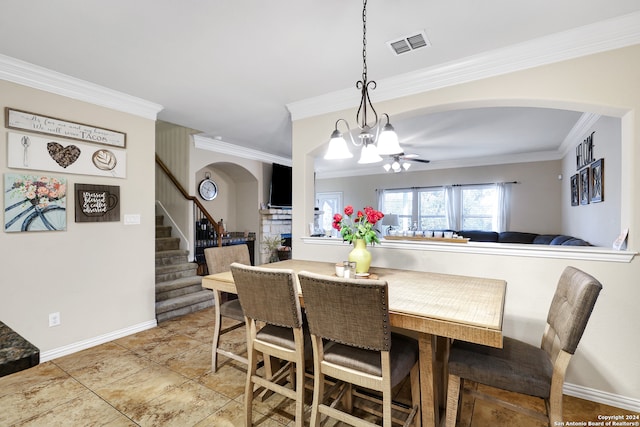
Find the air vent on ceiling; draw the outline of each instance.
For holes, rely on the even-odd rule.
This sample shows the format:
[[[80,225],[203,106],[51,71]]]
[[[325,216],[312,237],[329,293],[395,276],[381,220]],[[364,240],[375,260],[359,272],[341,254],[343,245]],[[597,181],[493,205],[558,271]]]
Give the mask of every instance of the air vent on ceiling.
[[[430,46],[430,43],[426,36],[426,32],[422,31],[421,32],[415,33],[396,40],[388,41],[387,45],[391,48],[395,55],[398,55],[418,49]]]

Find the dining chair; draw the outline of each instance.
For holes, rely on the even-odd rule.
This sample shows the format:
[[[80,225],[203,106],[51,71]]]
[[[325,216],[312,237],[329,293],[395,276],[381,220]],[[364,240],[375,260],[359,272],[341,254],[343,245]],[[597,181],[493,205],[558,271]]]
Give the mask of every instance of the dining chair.
[[[385,281],[369,279],[347,279],[320,275],[307,272],[299,272],[298,277],[302,292],[311,337],[314,359],[314,390],[310,426],[319,427],[322,414],[358,427],[375,425],[353,415],[353,394],[366,397],[369,401],[371,392],[367,394],[354,390],[354,386],[376,391],[382,394],[382,426],[392,426],[392,407],[407,414],[403,425],[420,424],[419,408],[420,402],[419,377],[419,353],[417,341],[409,337],[391,332],[388,308],[388,286]],[[408,376],[410,377],[412,403],[410,408],[392,404],[392,389]],[[325,383],[326,379],[340,380],[325,393]],[[342,407],[336,404],[342,400]],[[379,416],[380,410],[373,412]]]
[[[566,370],[580,340],[602,287],[598,280],[586,273],[568,265],[561,275],[547,317],[547,324],[539,347],[508,337],[503,338],[503,348],[499,349],[461,341],[454,342],[450,349],[448,365],[448,393],[446,413],[446,427],[454,427],[460,411],[459,399],[461,390],[471,395],[475,405],[475,398],[481,398],[548,423],[549,426],[562,425],[562,393]],[[479,384],[543,399],[546,409],[544,413],[532,410],[479,391],[474,388],[470,390],[464,387],[464,381],[471,381],[475,385]]]
[[[228,333],[245,325],[244,316],[238,299],[234,297],[222,303],[222,292],[215,289],[215,321],[214,334],[212,346],[212,372],[215,373],[218,368],[218,354],[220,354],[245,364],[248,364],[247,358],[227,350],[220,348],[220,339],[221,335]],[[230,271],[230,265],[234,262],[250,265],[250,257],[247,245],[230,245],[232,246],[211,247],[204,250],[205,259],[207,264],[208,273],[213,274]],[[236,322],[222,330],[222,320],[223,316]]]
[[[232,263],[231,270],[247,327],[248,366],[245,390],[245,426],[252,426],[252,409],[254,396],[266,389],[295,400],[295,426],[302,427],[304,422],[305,360],[313,359],[309,334],[304,332],[304,324],[300,304],[297,281],[293,270],[246,266],[238,263]],[[269,363],[271,356],[288,362],[274,374]],[[257,352],[261,352],[265,365],[262,376],[257,373],[258,362],[257,358]],[[289,373],[291,388],[281,385],[282,380],[286,378]],[[258,329],[257,322],[265,325]]]

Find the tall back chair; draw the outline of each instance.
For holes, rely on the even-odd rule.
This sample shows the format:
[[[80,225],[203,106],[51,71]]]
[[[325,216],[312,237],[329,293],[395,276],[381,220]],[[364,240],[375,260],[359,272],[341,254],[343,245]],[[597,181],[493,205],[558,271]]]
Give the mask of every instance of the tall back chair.
[[[301,271],[298,276],[302,290],[314,354],[314,391],[310,426],[319,426],[322,414],[356,426],[373,425],[352,415],[352,385],[382,392],[382,410],[383,426],[392,426],[392,388],[409,375],[411,379],[412,407],[408,412],[405,426],[412,422],[419,423],[419,394],[418,343],[414,339],[391,332],[388,308],[388,287],[385,281],[362,279],[345,279],[320,275]],[[344,401],[345,410],[340,410],[335,401],[325,403],[326,398],[335,394],[335,387],[324,394],[325,376],[342,381],[345,385],[339,393],[337,398]]]
[[[295,273],[291,270],[254,267],[233,263],[231,268],[240,303],[242,307],[247,325],[248,366],[245,393],[245,426],[252,426],[252,405],[254,395],[264,388],[288,397],[296,401],[295,426],[303,427],[304,399],[305,358],[311,359],[310,341],[305,347],[305,335],[303,331],[303,322]],[[266,366],[271,356],[288,362],[276,373],[272,375],[270,367]],[[279,384],[286,376],[288,369],[292,368],[295,363],[295,378],[292,382],[292,389]],[[257,374],[257,352],[262,352],[265,363],[264,377]],[[259,329],[255,322],[265,322],[265,326]],[[260,386],[254,391],[254,385]]]
[[[464,342],[456,342],[451,346],[448,365],[449,371],[446,422],[447,427],[454,427],[459,413],[459,398],[460,390],[467,392],[474,398],[483,398],[546,422],[551,426],[562,425],[562,391],[567,367],[571,357],[575,352],[602,287],[598,281],[588,274],[573,267],[566,267],[561,276],[547,316],[547,325],[539,348],[515,339],[504,337],[502,350]],[[545,401],[546,413],[536,412],[478,391],[463,389],[465,380],[497,388],[540,398]]]
[[[232,299],[222,303],[222,292],[215,290],[215,302],[216,320],[212,348],[212,372],[215,373],[218,368],[218,353],[247,365],[247,358],[219,347],[221,335],[234,330],[245,325],[244,320],[244,316],[238,299]],[[235,262],[247,265],[250,265],[250,257],[248,249],[246,245],[230,245],[232,246],[211,247],[204,250],[205,257],[209,274],[212,274],[230,271],[230,265]],[[234,321],[232,325],[222,330],[222,318],[225,317]]]

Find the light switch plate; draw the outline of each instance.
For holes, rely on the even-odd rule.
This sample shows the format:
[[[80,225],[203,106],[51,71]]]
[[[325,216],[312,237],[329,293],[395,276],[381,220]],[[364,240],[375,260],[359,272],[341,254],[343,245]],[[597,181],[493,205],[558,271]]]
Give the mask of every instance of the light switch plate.
[[[140,214],[125,214],[124,217],[124,224],[127,225],[131,225],[140,224],[141,220],[141,218]]]

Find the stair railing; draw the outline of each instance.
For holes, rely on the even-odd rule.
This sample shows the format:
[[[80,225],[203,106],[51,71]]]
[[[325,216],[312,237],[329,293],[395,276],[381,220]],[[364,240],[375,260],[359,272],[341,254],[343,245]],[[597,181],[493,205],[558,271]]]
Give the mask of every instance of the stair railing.
[[[223,241],[218,224],[198,199],[188,193],[169,169],[156,153],[155,159],[157,164],[171,181],[186,200],[191,200],[194,204],[194,219],[197,221],[205,217],[214,228],[217,239],[217,245],[221,247]]]

